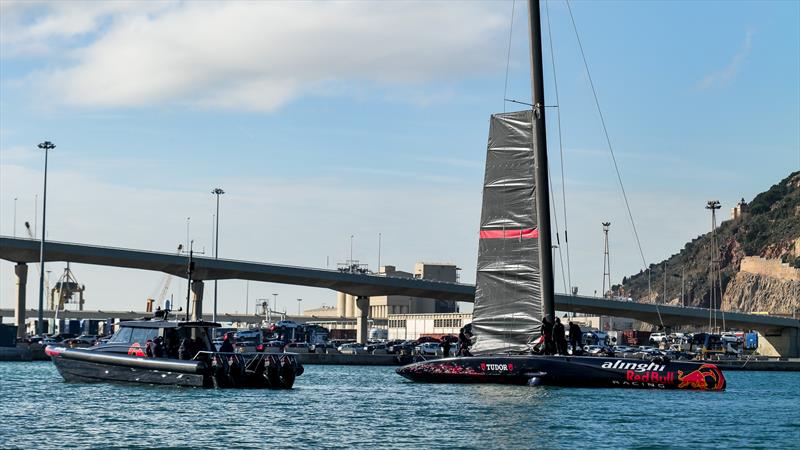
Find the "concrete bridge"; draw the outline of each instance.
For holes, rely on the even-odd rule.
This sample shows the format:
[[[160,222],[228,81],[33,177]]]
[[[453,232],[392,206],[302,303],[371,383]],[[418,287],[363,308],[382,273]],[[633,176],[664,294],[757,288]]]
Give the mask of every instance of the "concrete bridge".
[[[95,320],[118,319],[122,321],[138,319],[145,317],[152,317],[152,313],[140,311],[89,310],[58,310],[58,319],[88,319]],[[226,322],[256,324],[260,323],[265,319],[264,315],[231,313],[218,313],[217,322]],[[295,316],[287,315],[284,319],[300,323],[304,323],[317,320],[317,318],[304,316]],[[8,308],[0,308],[0,318],[14,316],[17,310]],[[44,310],[43,313],[45,320],[55,317],[56,312],[52,310]],[[25,312],[26,316],[36,316],[38,313],[38,309],[29,308]],[[204,313],[201,318],[206,321],[212,321],[211,313]],[[182,317],[183,312],[174,312],[177,317]]]
[[[193,318],[202,317],[203,282],[207,280],[238,279],[326,288],[356,296],[358,310],[357,323],[358,339],[366,338],[369,296],[400,295],[453,301],[474,302],[475,287],[471,285],[410,278],[398,278],[366,274],[349,273],[332,270],[223,259],[196,257],[191,314]],[[128,249],[59,242],[46,242],[45,261],[61,261],[158,271],[181,277],[186,275],[187,257],[179,255]],[[590,297],[556,294],[556,309],[566,311],[627,317],[658,325],[672,326],[693,324],[698,325],[708,324],[709,309],[687,308]],[[760,331],[772,344],[776,353],[786,356],[800,356],[800,319],[733,312],[725,312],[725,321],[727,326]],[[25,323],[26,313],[25,287],[27,282],[27,264],[39,261],[39,241],[0,236],[0,259],[16,262],[15,271],[17,275],[18,293],[15,315],[17,323]]]

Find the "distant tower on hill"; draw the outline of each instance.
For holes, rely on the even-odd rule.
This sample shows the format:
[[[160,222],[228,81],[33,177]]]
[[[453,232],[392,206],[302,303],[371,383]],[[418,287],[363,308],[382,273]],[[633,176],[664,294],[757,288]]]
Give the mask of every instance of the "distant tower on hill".
[[[742,216],[743,214],[747,212],[747,205],[743,197],[731,210],[731,219],[735,220]]]

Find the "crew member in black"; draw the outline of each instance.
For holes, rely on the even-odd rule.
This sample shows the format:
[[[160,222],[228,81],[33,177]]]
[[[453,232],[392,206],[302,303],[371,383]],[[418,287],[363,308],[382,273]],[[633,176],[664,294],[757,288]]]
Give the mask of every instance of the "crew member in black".
[[[442,348],[443,350],[443,357],[446,358],[450,356],[451,342],[450,344],[449,336],[447,336],[443,338]]]
[[[220,347],[219,352],[229,353],[234,351],[233,342],[234,339],[233,332],[229,332],[224,335],[223,342]]]
[[[470,352],[469,353],[470,340],[465,331],[463,327],[459,333],[459,348],[457,356],[472,356]]]
[[[556,349],[558,355],[567,355],[567,342],[565,336],[565,328],[558,317],[555,318],[555,323],[553,327],[553,339]]]
[[[570,320],[569,325],[569,337],[570,345],[572,348],[572,354],[576,355],[580,353],[580,344],[582,340],[582,332],[580,326]]]
[[[157,336],[153,341],[153,348],[152,346],[153,357],[158,358],[164,357],[165,350],[164,348],[163,339],[161,336]]]
[[[178,350],[178,355],[179,359],[184,360],[188,360],[192,358],[196,352],[195,351],[195,346],[193,340],[188,337],[182,340],[180,346]]]
[[[546,316],[542,318],[541,332],[543,339],[543,351],[545,355],[550,355],[554,353],[553,336],[553,324]]]

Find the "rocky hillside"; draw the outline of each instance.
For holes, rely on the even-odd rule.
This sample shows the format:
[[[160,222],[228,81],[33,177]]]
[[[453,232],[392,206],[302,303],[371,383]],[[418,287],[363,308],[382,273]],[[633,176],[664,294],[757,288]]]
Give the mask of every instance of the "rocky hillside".
[[[740,217],[722,222],[715,231],[722,275],[723,308],[745,311],[768,311],[776,313],[786,313],[796,307],[800,294],[800,272],[794,268],[800,268],[800,172],[795,172],[746,204]],[[615,293],[645,301],[681,304],[681,276],[684,275],[685,301],[690,306],[708,307],[711,291],[709,272],[711,257],[711,232],[689,241],[680,252],[663,261],[651,264],[649,277],[652,291],[648,289],[648,275],[647,271],[622,279],[624,284],[613,287]],[[729,209],[720,209],[717,216],[718,223],[729,217]],[[667,277],[666,297],[664,293],[664,281],[665,262]],[[744,271],[739,272],[746,257],[754,258],[747,258]]]

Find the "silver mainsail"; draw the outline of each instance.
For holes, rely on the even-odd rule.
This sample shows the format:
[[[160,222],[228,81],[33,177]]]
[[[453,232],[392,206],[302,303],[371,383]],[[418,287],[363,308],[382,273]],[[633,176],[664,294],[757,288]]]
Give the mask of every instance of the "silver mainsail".
[[[536,211],[534,174],[535,166],[533,139],[532,110],[492,115],[490,121],[480,231],[475,300],[472,327],[476,340],[471,352],[480,354],[527,350],[529,341],[538,336],[543,312],[541,301],[541,276],[539,264],[539,230]]]

